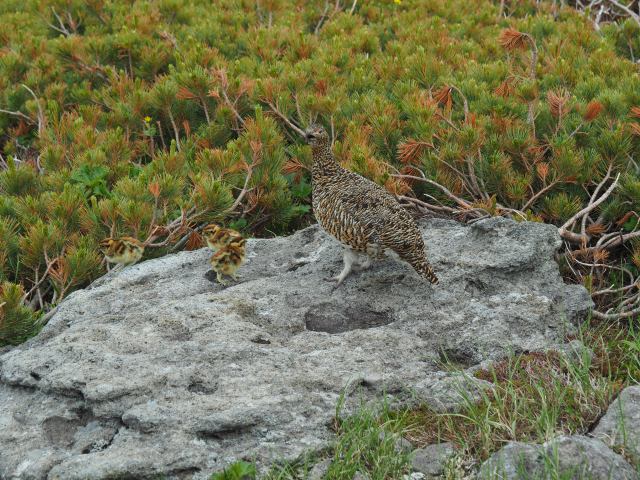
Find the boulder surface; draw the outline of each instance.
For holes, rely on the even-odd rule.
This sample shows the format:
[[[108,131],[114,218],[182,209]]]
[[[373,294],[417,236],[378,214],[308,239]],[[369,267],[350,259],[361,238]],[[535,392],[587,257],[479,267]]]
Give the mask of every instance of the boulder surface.
[[[618,397],[609,407],[606,413],[600,420],[598,424],[592,432],[593,436],[600,439],[607,444],[622,450],[640,466],[640,385],[636,385],[625,388]]]
[[[562,341],[592,305],[583,287],[563,284],[553,255],[561,244],[555,226],[493,218],[468,226],[446,220],[428,220],[420,226],[441,284],[434,287],[419,279],[409,266],[389,258],[375,263],[369,270],[353,273],[337,290],[326,278],[336,274],[342,267],[341,246],[315,226],[288,237],[248,241],[248,262],[239,270],[239,280],[225,287],[209,280],[208,249],[184,252],[144,262],[107,276],[68,297],[41,333],[35,339],[0,355],[0,478],[100,479],[113,478],[207,478],[210,473],[242,458],[266,465],[271,461],[292,459],[309,450],[324,448],[332,441],[331,425],[341,393],[365,402],[384,393],[400,401],[420,399],[448,409],[456,402],[446,398],[456,387],[442,361],[446,358],[464,368],[517,351],[543,350]]]
[[[480,480],[492,480],[496,479],[511,480],[545,479],[558,478],[569,480],[638,480],[637,471],[623,457],[607,447],[604,443],[597,439],[580,435],[560,436],[541,445],[516,442],[511,442],[490,457],[481,467],[479,476]]]

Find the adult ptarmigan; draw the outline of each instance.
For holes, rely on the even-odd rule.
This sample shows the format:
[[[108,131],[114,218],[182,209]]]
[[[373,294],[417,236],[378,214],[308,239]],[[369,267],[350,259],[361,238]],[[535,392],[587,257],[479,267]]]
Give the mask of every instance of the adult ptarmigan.
[[[312,125],[305,132],[306,139],[312,148],[313,156],[312,181],[312,201],[315,216],[321,227],[345,245],[343,271],[335,278],[338,286],[350,273],[354,262],[358,261],[359,253],[368,254],[367,259],[359,265],[364,268],[370,266],[370,257],[379,258],[384,256],[384,250],[389,249],[397,253],[400,258],[410,264],[420,276],[434,284],[438,284],[438,279],[426,258],[426,248],[414,218],[398,202],[391,194],[375,183],[353,172],[346,170],[337,163],[333,155],[328,134],[322,126]]]

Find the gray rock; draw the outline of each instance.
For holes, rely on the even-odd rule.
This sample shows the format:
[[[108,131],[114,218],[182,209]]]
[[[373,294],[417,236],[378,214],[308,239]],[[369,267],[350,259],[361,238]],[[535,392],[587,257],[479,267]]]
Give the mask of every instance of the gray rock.
[[[331,465],[332,459],[326,459],[313,466],[307,477],[308,480],[320,480],[324,479]]]
[[[403,480],[424,480],[426,477],[423,473],[419,472],[411,472],[410,474],[406,474],[402,476]]]
[[[573,436],[562,436],[540,445],[535,445],[516,442],[510,443],[494,454],[480,468],[480,479],[494,479],[513,480],[561,478],[568,480],[637,480],[637,471],[624,458],[608,448],[605,444],[596,439],[584,436],[577,435]]]
[[[593,436],[600,439],[609,445],[623,448],[626,454],[630,456],[640,466],[640,386],[631,386],[624,389],[615,401],[611,404],[606,413],[601,419],[592,433]]]
[[[456,382],[441,366],[444,356],[467,368],[510,351],[541,350],[558,343],[592,305],[585,288],[563,284],[552,255],[561,243],[555,227],[537,223],[516,223],[498,217],[467,226],[444,220],[430,220],[421,227],[441,284],[435,288],[421,281],[409,266],[387,259],[349,277],[339,289],[323,279],[341,270],[341,246],[314,226],[289,237],[248,241],[248,261],[239,272],[239,281],[225,288],[206,279],[210,253],[205,249],[147,261],[106,276],[87,289],[70,294],[38,337],[0,356],[0,478],[101,479],[119,477],[205,478],[241,457],[255,459],[262,468],[275,460],[295,459],[304,452],[325,448],[334,439],[330,427],[340,395],[346,393],[352,405],[379,400],[381,393],[397,404],[419,397],[429,402],[448,403],[432,395],[434,386]]]
[[[380,441],[384,441],[387,436],[394,440],[394,448],[396,452],[401,453],[410,453],[414,448],[413,444],[408,440],[398,434],[392,433],[386,433],[385,431],[381,431],[378,436]]]
[[[395,447],[396,451],[400,453],[404,453],[411,452],[414,448],[413,444],[408,440],[406,438],[400,437],[396,442]]]
[[[544,448],[539,445],[535,445],[519,442],[511,442],[495,453],[486,461],[481,465],[479,479],[523,480],[527,478],[536,478],[535,475],[541,475],[544,462]]]
[[[413,452],[412,465],[413,470],[424,474],[428,478],[439,476],[444,474],[444,469],[447,461],[455,452],[453,444],[449,443],[432,444],[424,448],[418,449]]]
[[[493,384],[487,381],[476,378],[471,376],[470,372],[437,372],[420,381],[414,387],[414,391],[416,396],[419,401],[426,402],[434,411],[442,413],[457,410],[462,405],[466,405],[474,403],[480,399],[482,392],[493,388]]]

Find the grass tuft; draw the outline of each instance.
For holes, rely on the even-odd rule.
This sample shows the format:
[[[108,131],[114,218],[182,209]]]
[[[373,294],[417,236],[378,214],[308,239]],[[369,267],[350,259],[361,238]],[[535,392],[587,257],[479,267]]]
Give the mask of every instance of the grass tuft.
[[[543,442],[561,434],[571,435],[588,432],[591,427],[604,413],[624,384],[619,378],[603,375],[599,356],[593,362],[590,355],[586,350],[578,361],[572,361],[557,352],[534,352],[512,356],[496,363],[490,368],[477,371],[474,376],[492,383],[493,388],[482,392],[479,401],[463,396],[463,402],[458,412],[438,413],[425,405],[408,413],[409,430],[406,438],[420,446],[445,441],[454,442],[467,456],[483,461],[509,441]]]
[[[410,459],[409,453],[401,450],[397,445],[406,426],[406,416],[391,411],[387,402],[383,401],[380,412],[368,406],[362,405],[355,414],[341,419],[342,410],[344,403],[343,397],[338,404],[336,411],[336,427],[337,441],[334,449],[331,463],[326,478],[333,480],[351,480],[358,471],[372,480],[380,480],[400,478],[408,472]]]

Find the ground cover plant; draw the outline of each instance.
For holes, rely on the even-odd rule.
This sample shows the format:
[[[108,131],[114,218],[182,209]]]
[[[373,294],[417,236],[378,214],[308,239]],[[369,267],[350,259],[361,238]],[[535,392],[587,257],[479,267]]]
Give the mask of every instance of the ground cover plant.
[[[8,0],[0,5],[0,20],[6,27],[0,35],[0,281],[0,343],[18,343],[38,330],[35,311],[46,311],[68,294],[105,272],[96,244],[107,235],[130,235],[149,242],[147,257],[203,245],[197,228],[211,220],[225,222],[256,236],[283,233],[309,222],[310,153],[298,133],[314,119],[332,130],[335,151],[342,164],[375,180],[415,207],[468,220],[498,214],[557,223],[566,241],[566,274],[591,288],[604,316],[632,315],[637,307],[637,214],[640,189],[635,158],[640,147],[640,80],[635,59],[639,26],[631,19],[622,23],[601,22],[597,31],[591,17],[553,2],[449,2],[433,0],[311,3],[291,0],[222,2],[214,8],[209,1],[126,2],[121,0]]]

